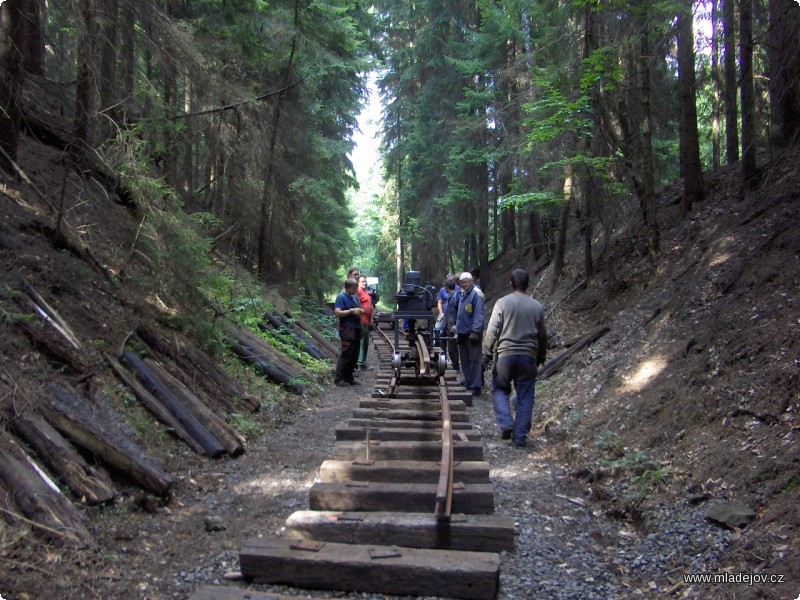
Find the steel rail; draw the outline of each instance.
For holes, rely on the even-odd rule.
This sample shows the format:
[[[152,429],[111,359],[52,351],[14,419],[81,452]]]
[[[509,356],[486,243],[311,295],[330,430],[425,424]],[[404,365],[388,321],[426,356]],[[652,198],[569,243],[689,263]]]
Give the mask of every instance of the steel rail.
[[[434,513],[438,521],[449,521],[451,517],[454,473],[452,423],[444,376],[439,374],[437,379],[442,421],[442,431],[441,435],[442,447],[439,478],[437,486]],[[430,354],[423,340],[418,336],[416,342],[419,358],[419,370],[421,374],[430,375]],[[392,355],[396,352],[393,343],[380,327],[374,328],[390,348]],[[398,382],[397,375],[394,371],[391,382],[391,393],[394,394]]]
[[[430,353],[424,340],[421,335],[417,335],[415,339],[415,344],[418,356],[418,364],[417,368],[420,375],[427,376],[431,376],[431,362]]]
[[[442,416],[442,454],[439,479],[436,495],[435,515],[438,521],[449,521],[452,507],[453,479],[453,447],[452,428],[449,404],[444,377],[439,375],[438,382]]]
[[[382,327],[376,325],[374,330],[377,331],[389,347],[393,361],[396,350],[393,343],[381,328]],[[399,383],[399,377],[397,372],[396,374],[394,367],[392,367],[392,374],[389,385],[389,397],[393,396],[396,392],[397,386]]]

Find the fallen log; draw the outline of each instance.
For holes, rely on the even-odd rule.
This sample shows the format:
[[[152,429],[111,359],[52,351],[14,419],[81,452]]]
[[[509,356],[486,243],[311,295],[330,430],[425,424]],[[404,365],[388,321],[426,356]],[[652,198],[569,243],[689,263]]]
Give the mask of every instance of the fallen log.
[[[296,315],[291,310],[287,310],[283,313],[286,317],[293,321],[316,340],[322,349],[323,348],[331,359],[336,359],[339,354],[339,349],[331,342],[322,336],[318,331],[302,318]]]
[[[23,278],[20,281],[20,285],[32,303],[35,311],[47,322],[55,329],[78,351],[82,350],[82,345],[66,322],[38,293],[28,281]]]
[[[47,330],[25,321],[18,321],[17,324],[28,336],[35,347],[47,357],[63,365],[65,365],[73,372],[77,374],[82,374],[87,370],[88,366],[83,356],[75,351],[73,347],[67,344],[63,338],[48,334]],[[26,300],[20,303],[25,310]]]
[[[120,358],[120,363],[132,372],[147,391],[151,393],[181,424],[191,437],[200,444],[205,455],[212,458],[220,456],[226,451],[221,443],[196,417],[193,413],[185,408],[167,386],[155,376],[139,357],[127,350]]]
[[[242,329],[233,331],[233,336],[242,338],[246,343],[246,345],[258,353],[263,354],[270,358],[276,363],[293,378],[303,378],[310,382],[315,379],[314,375],[303,366],[297,362],[285,356],[281,352],[259,336],[246,329]]]
[[[157,356],[171,373],[179,379],[197,395],[209,393],[214,402],[223,405],[227,411],[235,411],[234,395],[220,389],[214,380],[209,377],[201,370],[196,367],[180,350],[177,340],[175,345],[170,343],[159,335],[156,331],[144,325],[139,325],[136,331],[137,335],[148,347],[153,355]]]
[[[186,356],[196,368],[200,370],[210,377],[224,390],[229,389],[233,397],[238,399],[241,403],[252,411],[256,411],[261,407],[261,403],[260,399],[246,393],[241,386],[213,361],[207,354],[190,344],[183,344],[182,350]]]
[[[175,482],[174,478],[160,465],[140,449],[133,440],[133,435],[107,404],[90,397],[78,397],[75,391],[59,384],[51,382],[47,386],[48,395],[42,399],[42,413],[48,421],[74,443],[86,449],[111,467],[125,474],[146,490],[160,496],[165,495]]]
[[[262,331],[268,333],[282,343],[296,348],[297,347],[292,337],[285,331],[277,329],[267,322],[262,321],[257,324],[258,328]]]
[[[537,376],[540,379],[545,379],[557,372],[567,364],[568,360],[576,353],[588,346],[601,337],[611,329],[607,326],[602,326],[588,334],[568,349],[546,363],[546,364],[539,368]]]
[[[14,503],[20,510],[26,519],[37,531],[49,540],[59,540],[81,545],[89,545],[92,538],[82,522],[81,515],[75,507],[58,489],[44,472],[4,430],[0,429],[0,481],[10,493]],[[19,518],[19,514],[10,516]]]
[[[262,354],[260,355],[249,346],[246,341],[240,338],[229,341],[232,351],[245,362],[258,368],[262,374],[277,383],[283,386],[288,390],[298,395],[302,395],[304,391],[304,387],[300,384],[296,382],[292,382],[292,378],[274,362],[270,360]]]
[[[322,351],[313,341],[310,337],[296,327],[284,321],[277,316],[265,310],[265,317],[270,325],[277,331],[284,331],[291,335],[299,346],[303,350],[315,359],[325,359],[325,355]]]
[[[111,501],[117,497],[118,493],[107,473],[90,465],[63,436],[40,415],[30,408],[19,412],[13,410],[10,406],[6,406],[3,411],[7,418],[11,428],[36,454],[45,465],[80,501],[90,505],[102,504]]]
[[[243,439],[222,419],[207,406],[179,381],[170,374],[166,370],[151,359],[145,358],[144,363],[175,395],[209,432],[221,442],[227,452],[233,456],[239,456],[244,453]]]
[[[132,391],[141,404],[169,428],[174,435],[183,441],[199,454],[204,454],[204,449],[186,430],[167,408],[162,405],[136,378],[134,374],[126,369],[114,358],[107,355],[106,359],[116,374]]]
[[[136,327],[136,334],[156,353],[171,358],[182,371],[192,374],[192,380],[205,390],[213,398],[223,403],[232,410],[237,410],[237,402],[249,410],[254,411],[260,409],[260,400],[248,394],[206,354],[185,341],[181,342],[177,339],[174,345],[164,340],[160,334],[148,325],[141,324]]]
[[[198,385],[191,375],[182,369],[168,357],[160,356],[158,362],[166,372],[183,386],[194,396],[219,417],[224,420],[228,414],[239,410],[234,403],[230,399],[218,396],[214,398],[207,394],[203,388]]]

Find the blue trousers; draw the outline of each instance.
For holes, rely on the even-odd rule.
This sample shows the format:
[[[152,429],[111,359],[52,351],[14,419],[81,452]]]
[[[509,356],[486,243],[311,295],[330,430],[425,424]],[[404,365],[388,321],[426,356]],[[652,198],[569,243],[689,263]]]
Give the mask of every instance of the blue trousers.
[[[520,443],[525,441],[531,428],[532,422],[532,413],[535,397],[535,385],[537,374],[536,358],[524,355],[510,355],[496,358],[492,372],[492,401],[497,424],[503,430],[512,429],[513,442]],[[512,383],[516,392],[517,398],[515,417],[511,415],[510,398]]]
[[[483,382],[482,355],[482,351],[480,342],[474,343],[469,340],[469,334],[458,334],[458,345],[460,357],[460,365],[465,381],[465,387],[474,394],[480,394]]]

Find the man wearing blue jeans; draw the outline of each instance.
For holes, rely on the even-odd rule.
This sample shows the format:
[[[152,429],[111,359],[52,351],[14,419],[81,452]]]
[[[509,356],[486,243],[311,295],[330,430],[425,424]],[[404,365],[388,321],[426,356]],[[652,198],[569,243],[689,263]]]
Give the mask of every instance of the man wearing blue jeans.
[[[510,276],[511,293],[499,299],[495,304],[483,338],[482,352],[485,363],[493,361],[492,378],[492,401],[496,419],[501,431],[501,439],[511,439],[516,446],[525,446],[528,434],[531,429],[537,371],[537,366],[544,363],[548,346],[543,309],[540,303],[527,295],[529,275],[525,269],[515,269]],[[516,415],[512,417],[509,397],[513,383],[517,397]]]

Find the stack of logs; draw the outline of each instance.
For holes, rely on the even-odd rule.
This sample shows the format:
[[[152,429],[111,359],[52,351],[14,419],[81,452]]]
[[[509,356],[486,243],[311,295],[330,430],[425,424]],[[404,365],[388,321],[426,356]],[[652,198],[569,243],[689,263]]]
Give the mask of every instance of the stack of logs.
[[[54,379],[43,384],[37,394],[25,390],[7,375],[0,373],[0,417],[8,426],[0,429],[0,516],[29,523],[44,538],[83,545],[91,544],[91,535],[82,522],[81,513],[61,490],[68,490],[76,501],[91,505],[111,502],[120,494],[108,472],[120,473],[147,493],[166,498],[176,479],[134,442],[136,436],[107,402],[87,385],[73,386]],[[168,341],[151,326],[142,324],[134,331],[145,349],[145,357],[126,350],[117,358],[106,354],[105,360],[119,379],[130,388],[140,403],[193,450],[207,457],[240,456],[245,450],[245,439],[226,422],[232,413],[258,411],[261,400],[248,394],[206,354],[178,335]],[[23,280],[18,301],[24,310],[36,313],[47,326],[41,328],[25,322],[18,323],[40,352],[62,365],[82,384],[98,373],[90,371],[85,348],[66,322],[29,284]],[[294,392],[304,393],[300,379],[314,380],[312,375],[297,363],[284,357],[257,335],[230,328],[227,338],[237,356],[263,369],[266,375]],[[295,337],[303,350],[316,358],[334,358],[337,349],[300,319],[287,312],[285,321],[270,314],[263,327],[272,327],[282,335]],[[86,461],[85,454],[96,456],[99,461]],[[273,375],[279,366],[281,381]]]
[[[233,351],[241,360],[257,368],[261,374],[295,394],[302,395],[306,390],[306,385],[300,380],[313,381],[315,377],[300,364],[283,355],[261,337],[245,330],[238,330],[231,327],[227,330],[227,342]],[[283,342],[297,347],[301,351],[316,359],[335,359],[339,351],[328,341],[303,320],[287,310],[283,318],[269,312],[265,313],[264,320],[258,325],[261,330],[268,332]]]

